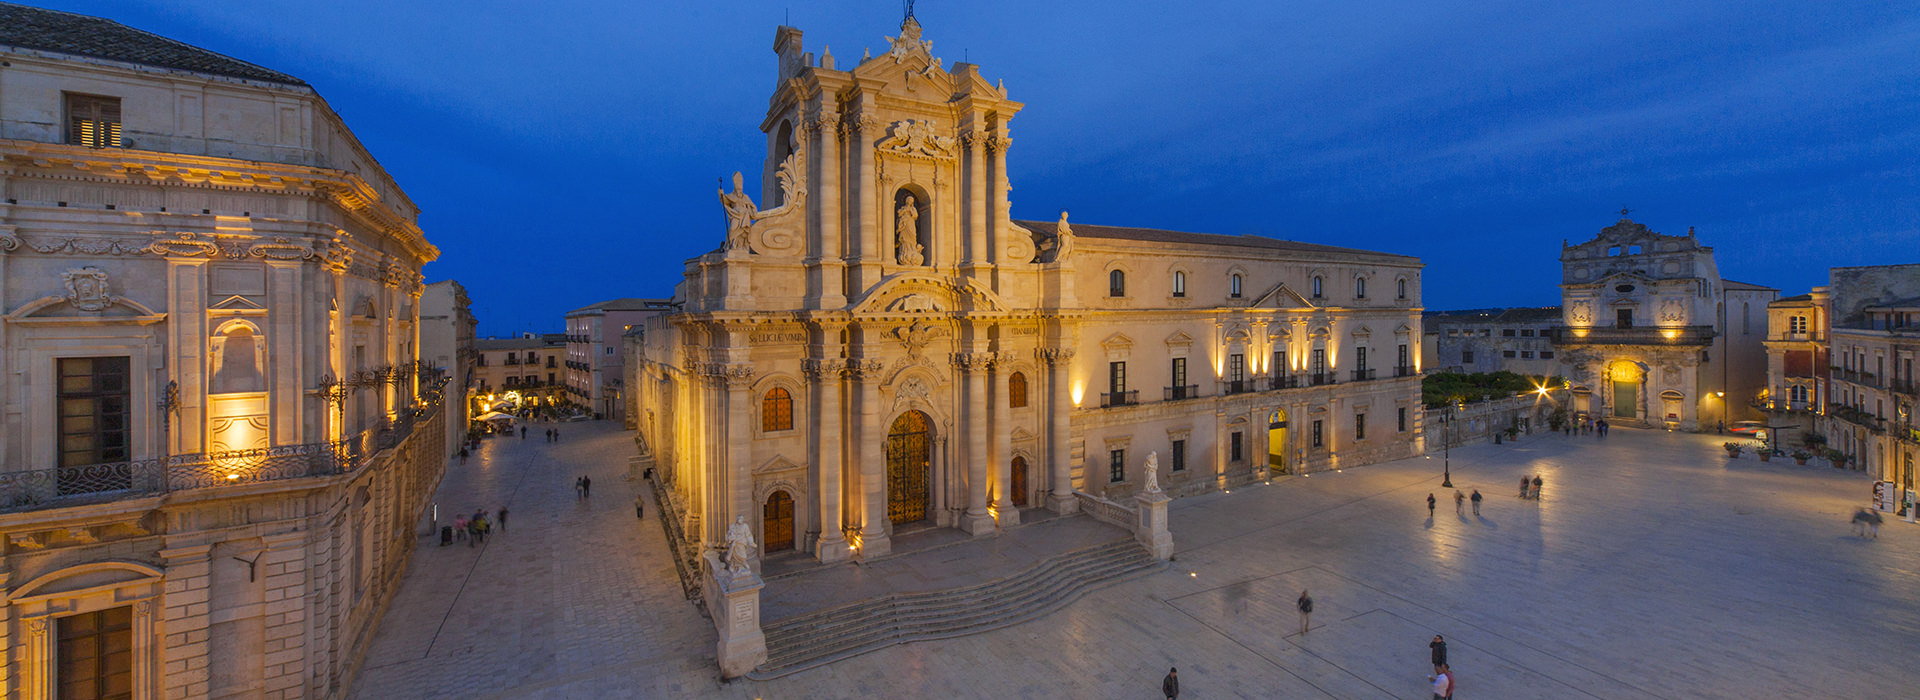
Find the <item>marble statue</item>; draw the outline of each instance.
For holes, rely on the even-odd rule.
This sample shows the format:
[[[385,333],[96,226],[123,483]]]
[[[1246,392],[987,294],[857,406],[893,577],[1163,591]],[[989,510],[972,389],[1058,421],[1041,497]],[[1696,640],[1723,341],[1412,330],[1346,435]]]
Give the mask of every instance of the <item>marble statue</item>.
[[[735,574],[751,573],[750,563],[757,545],[743,516],[736,516],[735,521],[729,525],[726,535],[726,564],[729,571]]]
[[[1144,491],[1148,493],[1157,493],[1161,491],[1157,481],[1157,472],[1158,468],[1157,451],[1150,452],[1145,464],[1145,480]]]
[[[911,195],[907,195],[896,213],[896,235],[898,252],[897,259],[900,264],[917,266],[924,264],[924,254],[918,242],[917,222],[919,214],[915,198]]]
[[[719,197],[728,218],[728,232],[725,246],[727,250],[745,249],[747,242],[747,234],[757,212],[757,208],[750,196],[743,192],[743,174],[737,170],[733,177],[733,192],[729,193],[723,189],[719,190]]]
[[[1074,235],[1068,222],[1068,214],[1067,210],[1062,210],[1059,220],[1056,225],[1053,261],[1064,261],[1070,254],[1073,248]]]

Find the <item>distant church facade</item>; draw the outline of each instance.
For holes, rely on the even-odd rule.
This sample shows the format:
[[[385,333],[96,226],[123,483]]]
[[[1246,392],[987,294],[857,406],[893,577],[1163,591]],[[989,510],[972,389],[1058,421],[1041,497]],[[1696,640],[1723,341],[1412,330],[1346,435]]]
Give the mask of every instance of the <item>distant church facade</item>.
[[[1406,256],[1272,239],[1079,224],[1012,220],[1009,199],[1010,122],[1023,108],[970,63],[943,65],[910,17],[888,50],[839,68],[833,56],[804,52],[799,29],[777,30],[778,82],[762,127],[768,141],[759,200],[744,192],[739,174],[716,194],[728,221],[720,248],[687,261],[672,313],[651,319],[631,347],[626,381],[644,458],[666,488],[671,525],[688,552],[718,544],[736,517],[751,525],[763,555],[792,549],[827,562],[886,553],[901,533],[934,526],[982,536],[1017,523],[1034,508],[1066,513],[1142,489],[1146,457],[1157,453],[1159,484],[1178,497],[1267,478],[1408,457],[1420,451],[1420,260]]]

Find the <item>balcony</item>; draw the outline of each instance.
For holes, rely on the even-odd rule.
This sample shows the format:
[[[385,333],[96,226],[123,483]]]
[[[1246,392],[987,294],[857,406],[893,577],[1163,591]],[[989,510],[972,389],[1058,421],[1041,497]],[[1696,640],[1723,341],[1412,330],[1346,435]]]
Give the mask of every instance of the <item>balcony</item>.
[[[1911,396],[1920,397],[1920,382],[1917,382],[1913,379],[1896,379],[1889,382],[1888,386],[1891,391],[1895,393]]]
[[[1822,339],[1818,333],[1802,331],[1803,332],[1786,332],[1781,334],[1777,341],[1788,342],[1817,342]]]
[[[1133,405],[1137,405],[1139,402],[1137,389],[1129,391],[1101,393],[1101,408]]]
[[[1827,414],[1832,418],[1860,426],[1877,433],[1885,431],[1886,425],[1885,419],[1877,417],[1870,413],[1863,410],[1841,404],[1831,404]]]
[[[1369,381],[1375,379],[1375,369],[1356,369],[1351,371],[1352,381],[1358,382],[1363,381]]]
[[[1200,396],[1197,385],[1185,385],[1183,386],[1170,386],[1165,388],[1164,399],[1168,401],[1183,400],[1197,398]]]
[[[162,458],[0,473],[0,512],[33,511],[156,496],[173,492],[351,473],[367,463],[371,456],[396,446],[412,435],[415,425],[429,420],[439,409],[437,399],[423,409],[405,412],[392,421],[383,421],[354,436],[338,441],[209,453],[177,455]]]
[[[1290,374],[1277,374],[1272,376],[1268,380],[1268,386],[1270,390],[1279,390],[1297,388],[1302,386],[1302,376]]]
[[[1254,382],[1244,379],[1237,379],[1235,380],[1222,380],[1221,385],[1223,395],[1233,395],[1254,392]]]
[[[1334,373],[1330,372],[1316,372],[1308,375],[1311,386],[1319,386],[1336,384],[1336,377]]]
[[[1750,402],[1751,406],[1765,412],[1790,414],[1797,413],[1810,413],[1816,408],[1811,401],[1769,400],[1756,399]]]
[[[1418,376],[1418,371],[1412,366],[1403,365],[1394,367],[1394,378]]]
[[[1587,327],[1553,327],[1550,337],[1556,345],[1646,345],[1669,346],[1710,346],[1716,334],[1711,326],[1645,327]]]

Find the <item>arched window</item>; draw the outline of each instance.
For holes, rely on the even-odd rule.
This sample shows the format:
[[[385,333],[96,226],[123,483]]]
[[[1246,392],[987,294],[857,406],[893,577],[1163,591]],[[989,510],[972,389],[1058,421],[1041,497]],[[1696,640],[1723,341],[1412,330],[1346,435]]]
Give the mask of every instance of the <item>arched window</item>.
[[[1323,277],[1316,275],[1311,279],[1311,287],[1312,297],[1317,298],[1323,297]]]
[[[762,419],[762,432],[784,431],[792,429],[792,400],[790,395],[784,388],[776,387],[767,392],[763,400]]]
[[[1403,278],[1396,280],[1396,290],[1398,299],[1407,299],[1407,281]]]
[[[1366,277],[1356,277],[1354,286],[1356,298],[1366,298]]]
[[[1110,297],[1121,297],[1125,296],[1125,273],[1121,270],[1116,269],[1109,272]]]
[[[1186,297],[1186,274],[1182,271],[1174,271],[1173,276],[1173,286],[1172,297]]]
[[[1234,298],[1238,298],[1242,296],[1243,290],[1243,283],[1241,274],[1236,273],[1231,275],[1229,279],[1230,285],[1230,296]]]
[[[1028,387],[1026,378],[1022,372],[1015,372],[1008,378],[1008,400],[1010,408],[1023,408],[1028,406],[1027,391]]]

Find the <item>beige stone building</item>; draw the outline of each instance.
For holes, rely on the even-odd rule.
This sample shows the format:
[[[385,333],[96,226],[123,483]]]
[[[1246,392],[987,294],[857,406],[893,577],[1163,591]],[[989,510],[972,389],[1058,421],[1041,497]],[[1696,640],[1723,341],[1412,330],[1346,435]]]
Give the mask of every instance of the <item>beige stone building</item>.
[[[626,332],[643,324],[647,319],[665,312],[669,308],[667,300],[623,298],[598,303],[568,312],[565,317],[567,352],[564,380],[570,400],[608,419],[624,421],[627,402],[622,389],[625,381],[623,339]]]
[[[520,395],[522,404],[542,406],[568,402],[571,398],[566,378],[567,341],[563,335],[526,333],[512,338],[485,338],[476,341],[475,394],[480,400],[479,410],[487,410],[503,401],[513,403],[503,396],[510,392]]]
[[[10,698],[335,697],[350,681],[416,540],[416,518],[445,464],[437,378],[418,363],[420,268],[439,254],[422,236],[414,206],[311,86],[293,77],[97,18],[0,4],[0,382],[0,695]]]
[[[1158,483],[1177,496],[1228,487],[1272,474],[1361,465],[1420,452],[1420,262],[1412,257],[1257,237],[1194,233],[1010,219],[1010,122],[1023,107],[970,63],[942,64],[910,17],[888,49],[840,69],[832,56],[805,52],[797,28],[776,31],[777,87],[762,125],[768,142],[760,200],[742,192],[741,178],[717,195],[730,220],[720,248],[687,261],[671,314],[652,319],[634,342],[628,374],[645,466],[656,466],[667,490],[669,522],[689,554],[717,544],[736,517],[750,524],[763,554],[795,549],[824,561],[885,554],[903,529],[943,526],[982,536],[1019,521],[1025,508],[1072,512],[1084,503],[1127,496],[1146,487],[1148,455],[1157,455]]]
[[[1552,344],[1553,328],[1561,323],[1562,313],[1558,307],[1525,307],[1425,313],[1423,321],[1422,364],[1426,372],[1485,373],[1507,371],[1530,376],[1556,376],[1562,369]]]
[[[468,406],[474,389],[478,388],[478,379],[474,370],[478,358],[475,342],[477,321],[470,312],[470,301],[464,286],[453,280],[445,280],[426,285],[421,299],[420,330],[422,360],[429,363],[450,379],[444,390],[444,402],[454,406]],[[446,433],[448,453],[457,452],[468,431],[468,411],[456,410],[449,413]]]
[[[1777,289],[1721,279],[1711,248],[1700,245],[1691,230],[1685,235],[1663,235],[1625,217],[1621,218],[1588,242],[1563,246],[1563,326],[1555,329],[1554,347],[1572,387],[1574,410],[1585,417],[1621,424],[1689,430],[1714,429],[1719,423],[1760,417],[1752,403],[1766,387],[1766,306],[1777,298]]]

